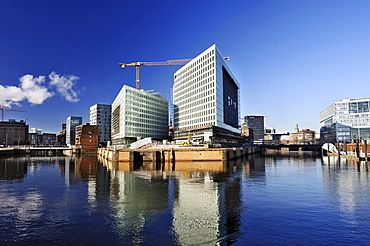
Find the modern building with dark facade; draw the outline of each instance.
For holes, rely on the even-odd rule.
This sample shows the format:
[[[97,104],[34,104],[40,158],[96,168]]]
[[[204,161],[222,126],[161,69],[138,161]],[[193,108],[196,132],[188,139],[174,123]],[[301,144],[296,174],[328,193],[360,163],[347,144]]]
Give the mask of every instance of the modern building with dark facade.
[[[17,121],[13,119],[9,119],[9,121],[0,121],[0,145],[4,146],[5,147],[11,145],[21,145],[28,144],[29,125],[26,124],[26,121],[20,120],[18,123]]]
[[[66,123],[62,123],[61,126],[62,124],[62,129],[57,135],[57,145],[60,146],[65,146],[66,144]]]
[[[220,143],[225,146],[240,146],[241,142],[239,115],[240,115],[239,94],[239,84],[237,80],[226,63],[224,58],[214,44],[181,68],[174,74],[173,96],[174,112],[174,140],[183,140],[187,139],[188,135],[201,135],[206,133],[211,136],[212,142],[216,143]]]
[[[69,147],[70,146],[75,144],[75,127],[82,124],[82,117],[70,116],[67,118],[66,125],[66,143]]]
[[[363,139],[370,140],[370,97],[365,97],[363,98],[350,98],[335,102],[320,113],[320,141],[323,142],[350,142],[348,141]]]
[[[244,122],[247,126],[253,130],[253,141],[254,143],[263,142],[265,133],[264,116],[248,115],[244,117]]]

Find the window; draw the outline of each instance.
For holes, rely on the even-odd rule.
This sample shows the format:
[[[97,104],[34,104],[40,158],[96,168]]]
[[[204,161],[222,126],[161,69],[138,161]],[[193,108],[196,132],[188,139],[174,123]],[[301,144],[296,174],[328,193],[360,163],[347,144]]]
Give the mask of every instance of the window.
[[[357,102],[352,102],[354,103],[349,103],[349,113],[357,113],[358,112],[357,107]]]

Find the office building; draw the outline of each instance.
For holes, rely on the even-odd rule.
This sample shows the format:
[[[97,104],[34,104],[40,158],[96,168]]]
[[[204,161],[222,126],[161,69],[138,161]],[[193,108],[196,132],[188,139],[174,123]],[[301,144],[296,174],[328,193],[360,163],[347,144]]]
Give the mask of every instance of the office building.
[[[245,122],[241,124],[241,133],[243,141],[243,143],[247,143],[252,144],[253,142],[254,137],[253,136],[253,130],[254,129],[250,128]]]
[[[31,132],[27,135],[29,135],[29,144],[33,146],[54,146],[58,145],[57,142],[57,135],[53,133],[40,133],[39,131],[37,132]]]
[[[253,143],[262,143],[264,139],[265,131],[264,116],[249,115],[244,117],[244,122],[247,126],[253,130]]]
[[[289,136],[290,136],[289,143],[292,144],[315,144],[316,142],[316,132],[309,129],[301,129],[303,130],[299,130],[294,133],[290,133]]]
[[[90,125],[94,125],[98,126],[99,132],[99,146],[103,146],[104,147],[108,145],[108,142],[112,141],[111,140],[111,105],[100,104],[96,104],[90,107]]]
[[[61,126],[62,124],[62,129],[57,135],[57,145],[61,146],[65,146],[66,144],[66,123],[62,123]]]
[[[66,125],[66,142],[67,146],[75,145],[75,129],[77,125],[81,125],[82,123],[82,117],[70,116],[67,118]]]
[[[0,144],[4,147],[6,147],[12,145],[21,145],[28,144],[29,125],[27,125],[25,121],[21,120],[18,122],[14,119],[9,119],[9,121],[0,121]]]
[[[124,85],[112,104],[112,144],[119,145],[129,144],[143,138],[151,137],[154,140],[162,140],[168,138],[168,101],[158,94],[150,91],[140,90]]]
[[[370,97],[366,97],[364,98],[350,98],[335,102],[320,113],[320,142],[347,142],[358,139],[363,139],[370,140],[370,113],[369,109],[370,103]]]
[[[32,128],[31,128],[29,132],[30,133],[37,133],[39,135],[43,134],[42,133],[42,129]]]
[[[214,44],[181,68],[174,74],[173,96],[174,112],[174,140],[186,140],[188,135],[210,135],[212,143],[220,143],[226,146],[236,145],[241,145],[241,136],[238,128],[240,124],[239,119],[240,112],[239,99],[239,85],[237,80],[226,63],[224,58]]]
[[[83,150],[88,151],[95,151],[98,149],[99,131],[98,126],[94,125],[91,125],[88,123],[76,126],[76,140],[75,145]]]

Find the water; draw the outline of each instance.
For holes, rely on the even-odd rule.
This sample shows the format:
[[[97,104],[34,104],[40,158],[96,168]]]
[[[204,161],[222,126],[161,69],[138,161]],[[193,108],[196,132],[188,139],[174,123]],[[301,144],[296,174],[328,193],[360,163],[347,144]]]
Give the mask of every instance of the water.
[[[278,152],[264,157],[256,156],[226,163],[176,163],[176,171],[161,171],[151,170],[151,165],[141,166],[140,170],[130,171],[128,166],[123,164],[103,163],[95,156],[79,158],[67,157],[29,157],[0,159],[0,245],[7,245],[366,245],[370,244],[370,190],[369,163],[348,161],[343,159],[317,157],[308,152]]]

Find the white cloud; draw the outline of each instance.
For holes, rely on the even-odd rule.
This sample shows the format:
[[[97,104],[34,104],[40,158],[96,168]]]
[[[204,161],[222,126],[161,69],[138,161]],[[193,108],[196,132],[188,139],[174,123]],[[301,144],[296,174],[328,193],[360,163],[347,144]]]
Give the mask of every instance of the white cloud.
[[[21,83],[21,88],[25,97],[28,101],[29,102],[33,104],[41,104],[48,98],[53,96],[54,95],[51,91],[50,93],[47,88],[41,85],[45,82],[45,76],[40,76],[35,78],[31,75],[27,74],[29,75],[25,75],[19,79]]]
[[[26,100],[32,104],[41,104],[45,102],[48,98],[52,97],[55,93],[42,84],[44,84],[46,80],[46,76],[41,76],[35,77],[32,75],[28,74],[23,76],[19,79],[20,83],[20,87],[12,86],[0,85],[0,106],[10,107],[13,105],[20,105],[20,101]],[[70,102],[79,102],[78,93],[74,89],[75,84],[79,77],[73,75],[63,76],[53,72],[49,76],[50,81],[49,85],[56,88],[56,91],[61,94],[62,98]]]
[[[4,86],[0,85],[0,105],[2,106],[9,107],[13,104],[17,104],[17,102],[19,102],[25,99],[25,96],[22,91],[21,88],[13,86]]]
[[[80,78],[74,75],[62,76],[53,72],[49,74],[49,76],[51,86],[55,86],[57,90],[62,96],[64,99],[70,102],[77,102],[79,101],[78,94],[73,88],[76,82],[74,82]]]

